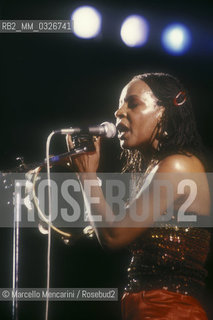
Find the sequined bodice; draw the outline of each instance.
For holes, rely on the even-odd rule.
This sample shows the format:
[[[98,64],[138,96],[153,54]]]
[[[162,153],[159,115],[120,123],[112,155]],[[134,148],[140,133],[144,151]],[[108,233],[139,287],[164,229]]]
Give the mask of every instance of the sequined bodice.
[[[184,294],[188,294],[198,298],[202,290],[207,273],[204,266],[207,256],[209,250],[210,234],[205,228],[191,228],[165,227],[163,228],[149,228],[130,247],[132,257],[128,270],[128,284],[125,291],[136,292],[143,290],[164,289]]]

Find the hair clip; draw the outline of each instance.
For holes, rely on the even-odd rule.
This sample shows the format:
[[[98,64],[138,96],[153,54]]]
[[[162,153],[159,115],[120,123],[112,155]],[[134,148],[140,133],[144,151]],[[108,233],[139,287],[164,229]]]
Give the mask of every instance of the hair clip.
[[[173,102],[175,106],[180,106],[184,104],[186,100],[186,93],[184,91],[180,91],[176,96],[177,97],[175,97]],[[178,98],[180,101],[180,96],[182,99],[182,101],[178,102]]]

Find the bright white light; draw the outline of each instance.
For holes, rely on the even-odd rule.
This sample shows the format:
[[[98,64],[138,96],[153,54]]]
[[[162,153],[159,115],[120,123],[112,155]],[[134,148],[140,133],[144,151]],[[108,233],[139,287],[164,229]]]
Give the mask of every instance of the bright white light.
[[[162,34],[162,44],[163,46],[166,50],[167,51],[172,54],[177,55],[181,54],[185,52],[189,49],[191,42],[191,35],[189,30],[184,26],[180,24],[172,24],[165,29]]]
[[[125,44],[130,47],[138,47],[143,45],[146,43],[148,36],[149,29],[147,21],[141,16],[137,15],[131,15],[125,19],[121,27],[121,33],[120,31],[121,37],[122,39]]]
[[[72,13],[71,19],[73,22],[73,30],[74,34],[78,37],[87,39],[96,37],[100,32],[102,19],[100,13],[94,8],[90,6],[83,6],[78,8]]]

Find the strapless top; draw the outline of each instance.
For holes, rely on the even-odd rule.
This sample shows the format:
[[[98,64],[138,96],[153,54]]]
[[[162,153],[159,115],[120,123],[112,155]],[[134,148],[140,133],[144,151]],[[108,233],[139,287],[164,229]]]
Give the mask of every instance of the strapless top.
[[[128,282],[125,291],[130,292],[137,292],[142,290],[163,289],[184,294],[193,296],[199,299],[202,293],[204,286],[207,273],[205,266],[205,262],[209,251],[210,241],[210,233],[207,229],[201,228],[182,227],[172,226],[160,228],[149,228],[130,246],[131,256],[131,260],[127,270],[128,276]]]
[[[202,295],[202,289],[204,288],[207,272],[205,268],[205,264],[210,247],[210,233],[207,228],[195,227],[189,226],[185,227],[180,224],[176,223],[177,219],[175,212],[171,223],[163,226],[159,225],[146,229],[138,239],[132,243],[129,247],[131,254],[131,260],[128,267],[127,272],[128,279],[125,291],[130,292],[138,292],[142,290],[146,290],[165,289],[170,291],[192,296],[196,298],[200,299]],[[160,166],[156,164],[145,179],[141,188],[132,201],[135,201],[150,184],[154,176]],[[197,220],[203,220],[205,217],[200,216]],[[199,226],[207,224],[198,223]]]

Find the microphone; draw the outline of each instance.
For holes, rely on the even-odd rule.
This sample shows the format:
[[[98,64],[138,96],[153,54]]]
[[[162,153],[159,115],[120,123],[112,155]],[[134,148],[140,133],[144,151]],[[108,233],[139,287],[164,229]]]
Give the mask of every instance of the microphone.
[[[83,133],[87,133],[93,135],[100,136],[104,136],[108,138],[112,138],[115,137],[116,133],[116,128],[114,124],[109,122],[103,122],[102,124],[95,126],[90,126],[85,128],[76,127],[65,129],[58,130],[57,132],[63,134],[68,134]]]

